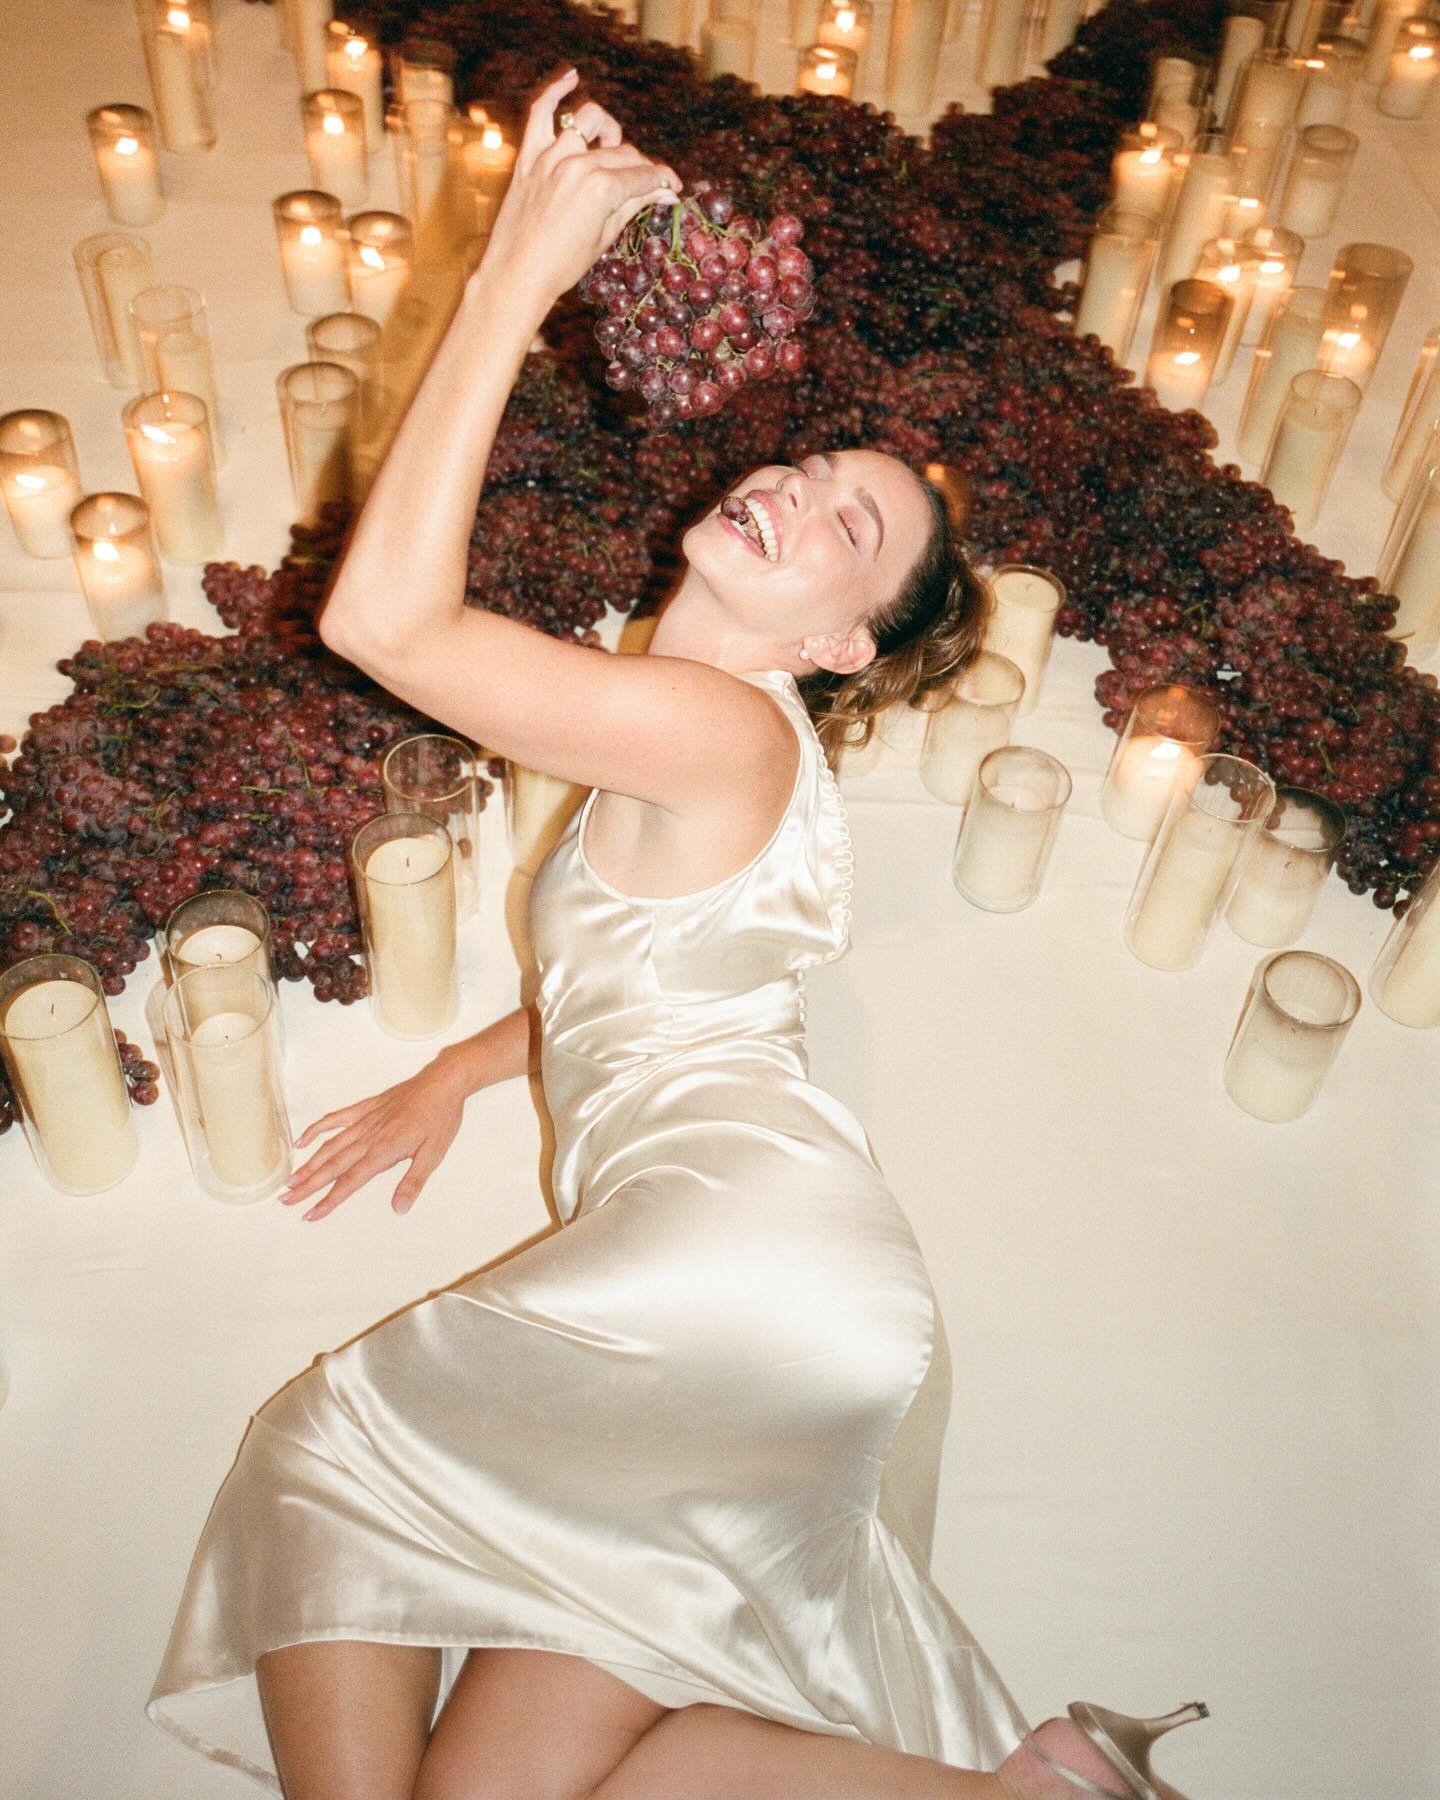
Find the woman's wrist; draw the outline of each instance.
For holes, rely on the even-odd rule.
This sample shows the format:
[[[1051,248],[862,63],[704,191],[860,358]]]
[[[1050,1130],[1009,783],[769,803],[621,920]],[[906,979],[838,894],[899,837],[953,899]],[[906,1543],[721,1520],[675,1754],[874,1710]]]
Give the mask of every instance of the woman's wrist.
[[[522,258],[509,255],[506,246],[493,240],[465,285],[461,306],[488,343],[497,346],[507,344],[523,357],[558,297],[543,293],[533,274],[526,267]]]

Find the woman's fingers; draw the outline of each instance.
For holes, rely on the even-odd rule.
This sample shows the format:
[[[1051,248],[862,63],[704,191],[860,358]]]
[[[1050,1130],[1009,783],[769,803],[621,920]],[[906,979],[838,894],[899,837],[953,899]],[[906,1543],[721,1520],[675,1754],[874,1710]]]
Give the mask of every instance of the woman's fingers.
[[[316,1154],[290,1179],[281,1195],[282,1204],[293,1205],[334,1179],[364,1153],[368,1144],[368,1134],[362,1135],[347,1133]]]
[[[339,1129],[362,1118],[379,1104],[383,1096],[372,1096],[346,1107],[327,1113],[308,1126],[294,1142],[295,1149],[303,1148],[317,1137]]]
[[[590,144],[613,148],[622,145],[623,131],[618,121],[605,109],[596,102],[587,100],[574,110],[574,122],[578,131]]]
[[[527,168],[533,163],[541,152],[555,140],[554,115],[562,99],[576,88],[579,82],[578,71],[571,67],[542,87],[531,104],[517,160]]]
[[[405,1175],[397,1185],[392,1198],[392,1207],[396,1213],[403,1214],[409,1211],[426,1182],[442,1160],[446,1146],[436,1146],[428,1139],[416,1152]]]

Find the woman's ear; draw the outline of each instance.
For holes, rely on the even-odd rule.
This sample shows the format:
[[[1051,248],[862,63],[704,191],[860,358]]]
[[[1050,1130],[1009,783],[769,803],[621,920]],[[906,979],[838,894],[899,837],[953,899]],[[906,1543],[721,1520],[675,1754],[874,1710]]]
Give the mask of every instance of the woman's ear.
[[[853,674],[873,661],[877,652],[874,640],[867,626],[861,623],[844,635],[832,634],[806,640],[805,647],[814,666],[842,676]]]

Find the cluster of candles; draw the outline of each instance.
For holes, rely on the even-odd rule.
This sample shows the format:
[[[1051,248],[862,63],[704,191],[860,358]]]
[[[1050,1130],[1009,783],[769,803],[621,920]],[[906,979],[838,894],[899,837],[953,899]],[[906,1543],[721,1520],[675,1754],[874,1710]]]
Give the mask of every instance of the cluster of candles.
[[[1440,72],[1440,23],[1412,14],[1415,0],[1368,0],[1324,5],[1301,0],[1234,0],[1213,72],[1180,58],[1155,58],[1146,121],[1126,137],[1114,160],[1111,201],[1095,224],[1074,324],[1077,335],[1095,334],[1126,365],[1145,294],[1153,277],[1162,300],[1142,379],[1175,409],[1200,405],[1210,388],[1228,380],[1239,348],[1255,347],[1236,446],[1304,532],[1313,526],[1412,272],[1411,257],[1388,245],[1354,241],[1336,250],[1326,288],[1295,285],[1306,243],[1330,232],[1359,140],[1344,124],[1357,85],[1372,82],[1379,111],[1398,118],[1418,117]],[[1396,633],[1408,640],[1412,657],[1428,654],[1440,638],[1440,566],[1425,535],[1435,523],[1426,485],[1435,469],[1430,432],[1440,418],[1440,381],[1433,380],[1438,338],[1430,334],[1395,434],[1384,490],[1398,504],[1381,575],[1404,591]]]
[[[1099,797],[1102,815],[1117,832],[1147,846],[1125,914],[1124,941],[1134,956],[1152,968],[1174,972],[1195,967],[1220,916],[1239,938],[1272,952],[1258,966],[1226,1063],[1225,1087],[1239,1106],[1267,1122],[1294,1121],[1312,1105],[1361,1000],[1350,972],[1328,957],[1291,948],[1305,932],[1346,830],[1344,813],[1321,795],[1275,784],[1254,764],[1213,750],[1221,719],[1209,698],[1180,684],[1165,684],[1140,695],[1115,746]],[[926,790],[963,813],[952,862],[952,882],[964,899],[988,912],[1009,913],[1031,906],[1039,894],[1073,784],[1064,764],[1041,749],[1010,743],[1013,723],[1037,704],[1064,589],[1052,574],[1013,564],[986,573],[993,603],[983,651],[959,678],[920,707],[898,707],[883,716],[869,745],[842,753],[845,776],[864,776],[889,752],[916,754]],[[1419,892],[1387,938],[1371,972],[1371,993],[1380,1010],[1403,1025],[1440,1026],[1440,884],[1440,878]]]

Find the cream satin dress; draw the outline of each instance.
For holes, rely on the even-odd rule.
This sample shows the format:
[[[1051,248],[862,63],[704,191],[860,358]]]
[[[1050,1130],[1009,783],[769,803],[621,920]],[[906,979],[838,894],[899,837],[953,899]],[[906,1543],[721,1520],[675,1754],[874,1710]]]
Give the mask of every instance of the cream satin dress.
[[[951,1374],[940,1315],[916,1241],[853,1114],[806,1078],[803,972],[847,948],[852,858],[843,804],[791,675],[751,674],[790,717],[801,747],[793,793],[769,844],[731,878],[683,898],[627,898],[592,871],[582,845],[593,794],[537,875],[531,898],[546,1096],[558,1137],[553,1184],[564,1227],[501,1265],[417,1305],[318,1361],[256,1414],[204,1528],[147,1713],[191,1746],[279,1791],[252,1671],[261,1652],[297,1641],[344,1637],[444,1647],[442,1701],[470,1646],[527,1646],[584,1656],[669,1707],[705,1701],[986,1771],[997,1767],[1028,1728],[988,1659],[927,1575]]]

